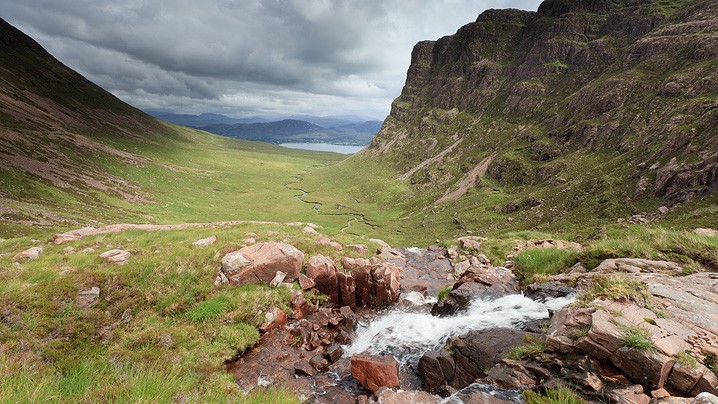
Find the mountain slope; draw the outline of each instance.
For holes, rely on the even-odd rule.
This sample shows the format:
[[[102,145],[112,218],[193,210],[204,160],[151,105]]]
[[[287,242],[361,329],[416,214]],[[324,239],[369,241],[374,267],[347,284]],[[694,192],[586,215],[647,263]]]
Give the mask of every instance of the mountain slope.
[[[305,185],[331,200],[332,195],[322,193],[317,184],[343,174],[360,178],[378,177],[373,189],[387,189],[381,181],[395,182],[387,202],[351,184],[349,189],[358,201],[354,208],[371,204],[383,205],[398,231],[408,231],[419,224],[440,234],[459,234],[466,231],[541,229],[559,230],[571,227],[590,235],[594,228],[640,212],[659,218],[656,212],[660,205],[675,209],[663,220],[699,219],[705,222],[716,216],[714,192],[718,187],[718,3],[704,0],[545,0],[536,12],[513,10],[489,10],[451,36],[416,44],[404,88],[378,135],[363,154],[327,171],[326,177]],[[378,173],[366,172],[372,166]]]
[[[276,199],[292,201],[293,192],[282,185],[292,181],[292,175],[314,165],[336,160],[340,156],[288,150],[267,145],[233,140],[186,128],[176,127],[157,120],[128,105],[59,62],[33,40],[4,21],[0,21],[0,237],[47,233],[49,228],[74,228],[102,223],[131,222],[198,222],[244,219],[293,221],[314,215],[309,205],[277,206],[266,201]],[[341,227],[342,219],[330,221]]]

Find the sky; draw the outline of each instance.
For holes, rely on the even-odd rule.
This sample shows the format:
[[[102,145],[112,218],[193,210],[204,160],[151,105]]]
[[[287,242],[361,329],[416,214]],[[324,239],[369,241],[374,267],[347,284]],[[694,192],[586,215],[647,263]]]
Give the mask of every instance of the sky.
[[[388,114],[391,102],[401,93],[414,43],[453,34],[460,27],[475,20],[482,11],[491,8],[516,8],[535,11],[541,0],[122,0],[0,0],[0,16],[36,40],[59,60],[125,101],[138,108],[193,114],[208,112],[225,114],[233,117],[308,114],[321,116],[336,115],[354,115],[381,120]]]

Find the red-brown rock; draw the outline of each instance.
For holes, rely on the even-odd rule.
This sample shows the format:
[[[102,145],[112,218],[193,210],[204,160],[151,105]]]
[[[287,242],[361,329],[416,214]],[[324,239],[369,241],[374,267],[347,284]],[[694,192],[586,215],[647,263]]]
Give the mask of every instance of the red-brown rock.
[[[341,306],[348,306],[353,308],[356,307],[356,287],[354,279],[350,273],[337,272],[336,274],[339,291],[339,298]]]
[[[308,260],[306,273],[307,277],[313,279],[316,284],[316,288],[319,292],[328,296],[333,304],[339,304],[339,293],[336,269],[335,265],[331,258],[320,255],[317,255],[312,257]]]
[[[315,287],[315,281],[305,275],[300,273],[298,277],[299,283],[302,290],[308,290],[314,287]]]
[[[379,356],[360,354],[354,354],[351,359],[351,373],[354,378],[370,391],[375,392],[381,387],[396,388],[400,387],[398,363],[391,355]]]
[[[280,309],[276,307],[272,307],[265,315],[265,322],[259,327],[261,331],[265,332],[271,329],[281,327],[288,323],[287,315]]]
[[[232,285],[239,285],[254,282],[270,283],[278,271],[286,273],[285,281],[293,281],[297,279],[303,263],[304,254],[293,246],[283,243],[258,243],[225,255],[222,260],[222,269]]]

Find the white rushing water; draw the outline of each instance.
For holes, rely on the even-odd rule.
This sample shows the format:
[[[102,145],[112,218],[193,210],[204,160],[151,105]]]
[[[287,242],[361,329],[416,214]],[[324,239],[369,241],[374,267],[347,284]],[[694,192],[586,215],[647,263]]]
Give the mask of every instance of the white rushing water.
[[[415,366],[424,353],[444,346],[448,338],[465,335],[469,331],[499,327],[516,328],[528,321],[547,318],[549,309],[556,310],[572,302],[573,297],[550,299],[543,303],[538,302],[516,293],[491,301],[478,300],[473,302],[468,309],[453,316],[437,317],[427,312],[408,312],[404,309],[394,309],[378,317],[367,324],[360,325],[357,331],[357,337],[352,344],[345,349],[346,354],[351,355],[356,353],[391,354],[403,366]],[[425,304],[424,300],[413,296],[406,300],[416,305]]]

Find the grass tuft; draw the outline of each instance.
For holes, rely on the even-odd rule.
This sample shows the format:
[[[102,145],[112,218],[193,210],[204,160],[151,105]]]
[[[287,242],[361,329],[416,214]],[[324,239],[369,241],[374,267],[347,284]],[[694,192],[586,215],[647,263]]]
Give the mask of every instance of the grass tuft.
[[[619,275],[597,275],[593,277],[591,287],[582,292],[577,299],[575,305],[579,307],[586,307],[592,302],[597,299],[606,299],[616,301],[631,301],[645,307],[650,306],[652,298],[645,284]]]
[[[572,389],[568,387],[561,387],[553,389],[548,389],[541,393],[539,393],[529,390],[524,391],[523,395],[527,404],[587,404],[587,401],[577,395],[577,393]]]

